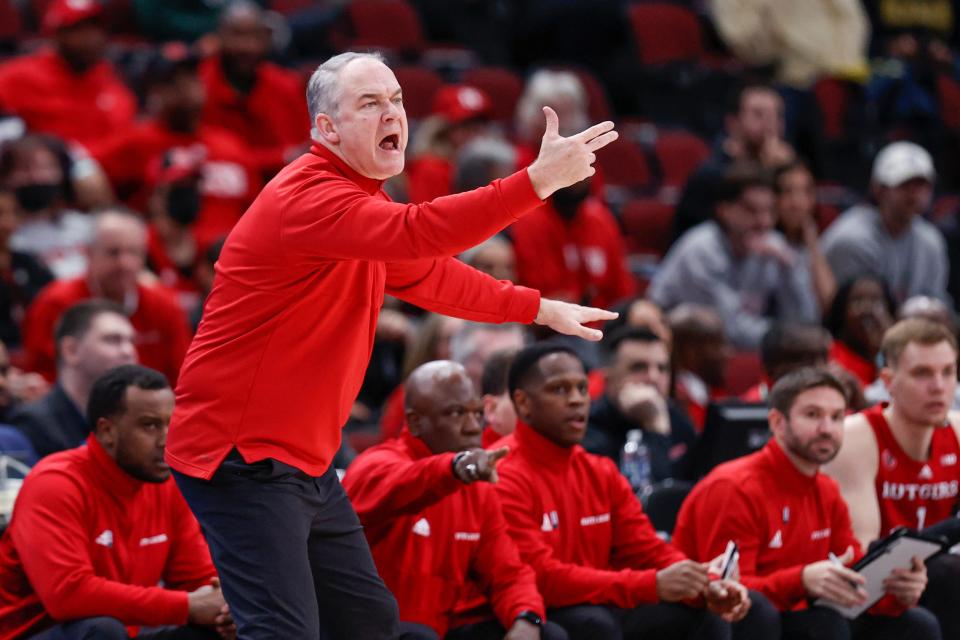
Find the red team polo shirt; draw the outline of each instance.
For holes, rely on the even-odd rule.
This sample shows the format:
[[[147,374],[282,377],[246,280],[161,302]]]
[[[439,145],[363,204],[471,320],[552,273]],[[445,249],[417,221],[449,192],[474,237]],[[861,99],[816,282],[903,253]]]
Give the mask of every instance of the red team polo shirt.
[[[187,318],[171,292],[165,289],[137,284],[136,307],[129,319],[136,331],[135,342],[140,363],[164,373],[172,384],[176,382],[180,367],[190,340],[190,330]],[[93,297],[85,277],[76,279],[55,281],[43,289],[28,309],[22,326],[23,344],[27,357],[26,369],[40,373],[52,382],[56,376],[56,359],[54,337],[54,329],[62,313],[74,304]]]
[[[539,589],[548,608],[583,604],[605,604],[627,609],[642,603],[657,603],[656,572],[686,558],[682,553],[660,539],[623,476],[611,460],[588,453],[579,445],[567,448],[558,446],[522,422],[518,422],[515,433],[500,440],[495,446],[509,446],[512,452],[498,464],[499,481],[496,486],[508,525],[523,558],[536,572]]]
[[[249,156],[262,172],[276,172],[286,163],[285,155],[289,148],[306,143],[309,139],[310,121],[304,98],[306,85],[299,74],[265,62],[257,66],[255,82],[249,94],[241,94],[229,83],[224,74],[219,55],[203,61],[199,68],[199,75],[206,89],[203,119],[205,123],[226,129],[245,141],[250,150]]]
[[[7,640],[32,635],[60,621],[108,615],[130,625],[182,625],[188,623],[188,592],[207,584],[216,575],[206,544],[196,521],[171,478],[159,484],[139,481],[121,470],[92,436],[86,446],[50,455],[35,466],[20,490],[10,525],[0,542],[0,639]]]
[[[133,122],[137,112],[137,99],[120,79],[109,62],[101,61],[82,74],[75,74],[53,49],[45,49],[32,55],[17,57],[0,66],[0,110],[15,114],[24,120],[29,130],[54,134],[68,141],[75,141],[88,146],[129,127]]]
[[[200,189],[202,197],[199,215],[193,226],[194,238],[204,248],[214,241],[228,234],[255,196],[261,184],[260,173],[250,158],[249,150],[243,142],[229,131],[204,125],[194,134],[175,132],[157,120],[149,120],[119,133],[99,144],[91,146],[91,153],[104,169],[116,189],[135,208],[144,210],[151,187],[143,182],[151,167],[167,152],[196,155],[202,163]]]
[[[798,470],[773,439],[762,450],[719,466],[696,485],[681,507],[671,542],[696,561],[708,561],[722,553],[730,539],[739,545],[741,582],[747,587],[763,594],[781,611],[806,609],[806,593],[801,580],[802,569],[806,564],[827,559],[829,551],[841,556],[851,544],[858,558],[862,553],[853,532],[847,507],[834,480],[821,472],[809,477]]]
[[[539,292],[489,278],[451,257],[490,236],[540,203],[524,170],[481,189],[419,205],[392,203],[381,188],[382,182],[361,176],[326,148],[316,147],[286,167],[268,184],[228,237],[216,267],[216,277],[202,321],[183,365],[166,453],[171,466],[188,475],[208,479],[234,446],[248,462],[271,457],[318,477],[325,472],[340,444],[341,428],[358,393],[372,349],[376,323],[384,292],[436,312],[483,322],[532,322],[539,310]]]
[[[541,291],[544,296],[558,298],[579,303],[585,301],[594,306],[605,308],[635,292],[636,284],[626,265],[626,252],[622,234],[612,214],[601,201],[595,198],[588,198],[581,205],[574,219],[566,222],[554,211],[551,204],[547,203],[509,228],[515,247],[518,281]]]
[[[344,480],[344,486],[363,524],[378,571],[398,601],[401,620],[431,626],[442,638],[448,629],[457,603],[472,585],[489,597],[496,617],[509,630],[520,611],[531,610],[544,617],[545,612],[532,569],[521,562],[515,545],[508,533],[494,485],[482,481],[467,486],[452,473],[453,453],[433,454],[423,441],[404,429],[398,438],[364,452],[350,466]]]
[[[895,439],[883,414],[884,404],[872,407],[863,412],[876,438],[879,456],[875,485],[881,518],[880,537],[884,536],[898,526],[921,529],[951,517],[956,506],[960,481],[960,448],[955,429],[949,425],[936,428],[931,441],[929,458],[925,461],[916,461],[906,454]]]

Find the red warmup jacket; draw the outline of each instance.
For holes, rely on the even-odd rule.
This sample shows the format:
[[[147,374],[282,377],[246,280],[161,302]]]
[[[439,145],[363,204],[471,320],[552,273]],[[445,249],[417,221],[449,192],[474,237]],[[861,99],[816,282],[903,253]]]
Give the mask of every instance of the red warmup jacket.
[[[9,527],[0,541],[0,639],[7,640],[32,635],[61,621],[100,616],[114,617],[125,624],[150,626],[187,624],[189,592],[209,583],[216,574],[206,544],[196,521],[171,478],[161,483],[144,483],[122,471],[92,436],[86,446],[50,455],[35,466],[20,490]]]
[[[208,479],[234,445],[247,462],[272,457],[317,477],[326,470],[340,444],[342,430],[360,387],[373,345],[376,322],[385,293],[437,312],[483,322],[532,322],[539,310],[539,293],[485,276],[451,256],[490,236],[540,203],[525,171],[467,193],[446,197],[420,206],[391,203],[378,181],[359,175],[329,150],[318,146],[283,169],[265,188],[228,238],[216,266],[216,276],[198,332],[188,352],[177,389],[177,401],[166,449],[169,464],[184,474]]]
[[[515,545],[507,531],[494,485],[482,482],[466,485],[454,476],[452,468],[453,453],[432,454],[424,442],[404,429],[399,438],[365,451],[350,466],[344,479],[344,486],[363,524],[379,573],[398,601],[401,620],[431,626],[442,638],[448,629],[458,601],[471,583],[490,598],[496,618],[509,630],[520,611],[531,610],[544,617],[545,612],[532,569],[521,562]]]
[[[831,344],[829,355],[830,361],[837,363],[846,370],[854,375],[864,387],[868,386],[874,382],[878,376],[878,372],[876,364],[865,359],[839,340],[833,340]]]
[[[958,490],[960,486],[960,446],[955,429],[951,425],[935,428],[930,445],[930,453],[926,461],[917,461],[904,452],[891,431],[883,412],[888,404],[884,403],[863,411],[876,439],[879,455],[875,486],[881,518],[880,535],[885,536],[897,527],[902,526],[919,530],[951,517],[957,504]]]
[[[24,120],[29,130],[54,134],[64,139],[87,146],[132,125],[137,112],[137,101],[133,94],[120,79],[109,62],[101,61],[82,74],[75,74],[53,49],[45,49],[34,54],[14,58],[0,66],[0,111],[15,114]]]
[[[512,453],[498,464],[499,481],[496,486],[510,531],[524,560],[532,566],[537,575],[538,586],[548,608],[583,604],[605,604],[630,609],[642,603],[657,603],[656,572],[686,558],[659,538],[625,479],[611,460],[588,453],[579,445],[568,448],[558,446],[522,422],[518,422],[516,431],[497,443],[494,447],[509,446]]]
[[[187,318],[172,293],[163,288],[137,285],[136,307],[129,319],[136,332],[136,346],[140,363],[164,373],[172,384],[176,382],[180,367],[190,341],[190,330]],[[27,310],[22,327],[23,344],[26,355],[25,369],[39,372],[51,382],[56,378],[56,361],[54,337],[55,326],[63,312],[75,303],[94,297],[85,278],[55,281],[43,289]]]
[[[633,295],[637,285],[627,268],[625,247],[622,234],[612,214],[598,198],[588,198],[581,205],[572,221],[564,221],[556,212],[551,203],[546,203],[528,216],[512,225],[509,230],[515,246],[518,283],[539,289],[544,296],[568,300],[579,303],[585,301],[594,306],[606,308],[621,299]]]
[[[243,95],[230,84],[224,74],[220,56],[214,56],[204,61],[199,68],[199,75],[206,89],[203,120],[207,124],[222,127],[244,140],[250,150],[249,156],[263,173],[275,173],[285,164],[288,151],[308,142],[311,124],[305,101],[305,83],[299,74],[267,62],[261,63],[256,69],[256,79],[250,92]]]
[[[781,611],[803,610],[807,607],[807,596],[801,577],[803,566],[826,559],[830,551],[840,556],[852,545],[857,559],[863,554],[854,535],[847,507],[834,480],[821,472],[809,477],[798,470],[773,439],[762,450],[719,466],[697,484],[682,506],[671,541],[691,558],[705,563],[723,553],[729,540],[736,540],[740,553],[739,565],[742,584],[763,594]],[[897,613],[903,610],[891,598],[883,600],[870,611],[876,613]]]
[[[117,191],[130,205],[139,210],[145,210],[152,186],[146,182],[151,171],[167,152],[195,154],[201,158],[202,168],[200,213],[193,225],[193,233],[202,251],[211,243],[227,235],[256,195],[261,185],[260,173],[251,158],[249,150],[242,140],[230,132],[213,126],[202,125],[196,133],[190,134],[173,131],[158,120],[149,120],[117,133],[98,144],[90,145],[91,154],[101,165]]]

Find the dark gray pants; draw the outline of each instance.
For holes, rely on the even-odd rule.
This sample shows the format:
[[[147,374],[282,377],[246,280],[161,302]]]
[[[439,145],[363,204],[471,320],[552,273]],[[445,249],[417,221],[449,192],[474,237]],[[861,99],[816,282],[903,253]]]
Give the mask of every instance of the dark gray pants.
[[[272,458],[247,465],[234,450],[208,482],[174,472],[176,482],[201,525],[220,577],[224,594],[236,622],[239,640],[288,638],[302,640],[363,638],[367,640],[394,639],[398,634],[398,605],[378,575],[359,521],[332,467],[317,479]]]
[[[128,635],[125,624],[114,618],[103,616],[62,623],[30,638],[32,640],[128,640]],[[137,640],[216,640],[220,636],[211,629],[188,626],[170,626],[157,628],[142,628],[137,636]]]

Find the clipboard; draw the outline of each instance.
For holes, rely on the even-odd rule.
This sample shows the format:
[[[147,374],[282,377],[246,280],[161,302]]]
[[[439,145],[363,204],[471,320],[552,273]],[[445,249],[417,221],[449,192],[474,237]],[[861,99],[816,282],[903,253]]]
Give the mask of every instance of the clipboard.
[[[875,544],[872,550],[853,565],[851,569],[862,575],[866,580],[864,587],[868,595],[864,604],[851,607],[846,607],[822,598],[817,599],[813,604],[834,609],[848,619],[854,619],[877,603],[885,594],[882,583],[895,568],[909,567],[913,556],[917,556],[925,562],[932,557],[947,550],[945,541],[925,536],[904,528],[896,530],[887,537]]]

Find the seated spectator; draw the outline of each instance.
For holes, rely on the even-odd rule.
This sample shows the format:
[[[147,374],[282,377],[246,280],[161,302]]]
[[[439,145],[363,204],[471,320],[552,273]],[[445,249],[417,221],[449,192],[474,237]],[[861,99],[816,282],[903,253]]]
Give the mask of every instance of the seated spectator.
[[[508,389],[508,372],[517,351],[516,349],[506,349],[492,354],[485,363],[481,378],[480,389],[483,406],[483,425],[482,443],[485,448],[492,447],[500,438],[510,435],[515,430],[517,417]]]
[[[411,159],[406,169],[408,181],[408,201],[413,202],[428,202],[438,197],[455,193],[454,182],[459,152],[473,140],[490,133],[489,129],[491,102],[486,93],[474,87],[465,85],[448,85],[440,89],[435,95],[431,115],[422,121],[411,143]],[[513,166],[507,172],[512,173]]]
[[[783,318],[804,321],[816,321],[821,315],[814,288],[810,265],[787,244],[782,235],[772,229],[775,221],[774,192],[766,174],[756,167],[740,165],[732,168],[725,177],[716,207],[716,220],[707,221],[688,231],[668,252],[651,283],[648,296],[666,310],[686,302],[713,306],[723,319],[727,335],[741,349],[755,349],[774,319]]]
[[[703,430],[707,406],[711,400],[722,394],[725,383],[726,368],[731,352],[722,321],[718,314],[709,307],[683,304],[669,313],[668,320],[673,336],[674,396],[699,430]]]
[[[515,545],[507,532],[496,491],[489,483],[497,480],[496,463],[508,450],[487,451],[481,448],[482,403],[463,366],[449,361],[434,361],[418,367],[405,382],[406,427],[399,438],[362,453],[348,470],[343,483],[365,530],[378,571],[399,602],[402,637],[412,640],[515,637],[546,637],[563,638],[567,636],[539,632],[545,612],[532,570],[521,562]],[[492,609],[487,620],[450,629],[458,601],[469,594],[488,599]]]
[[[91,148],[91,153],[98,160],[122,199],[136,209],[144,209],[149,194],[148,181],[150,166],[167,153],[192,155],[202,164],[201,205],[192,230],[201,249],[229,232],[258,192],[261,180],[250,151],[242,140],[229,131],[205,124],[201,120],[205,99],[203,85],[197,73],[197,60],[180,43],[171,43],[161,48],[146,70],[146,102],[151,108],[150,117],[130,128],[119,130]]]
[[[915,295],[928,295],[945,299],[948,274],[948,264],[944,239],[938,230],[922,217],[932,201],[935,173],[932,159],[926,150],[911,142],[901,141],[889,144],[878,153],[873,164],[871,183],[872,202],[857,205],[843,213],[822,236],[821,246],[838,281],[844,282],[865,274],[880,276],[898,304]]]
[[[516,257],[513,245],[504,235],[498,234],[460,255],[460,259],[467,264],[499,280],[517,281],[516,268]]]
[[[836,291],[837,284],[831,268],[820,248],[818,227],[816,217],[816,186],[814,177],[808,166],[801,161],[797,160],[775,169],[773,183],[776,196],[776,206],[778,226],[788,244],[810,271],[817,298],[821,309],[829,309]]]
[[[899,321],[885,333],[881,349],[884,361],[881,377],[891,397],[889,405],[878,405],[847,418],[844,430],[844,448],[826,471],[837,480],[849,507],[854,532],[864,547],[900,526],[920,530],[954,519],[958,496],[958,457],[960,453],[960,413],[950,411],[957,385],[957,362],[958,350],[956,336],[942,325],[918,318]],[[922,601],[939,619],[944,638],[956,638],[960,632],[960,593],[956,588],[960,575],[960,556],[945,554],[928,562],[930,583]],[[960,544],[960,532],[954,531],[950,545]]]
[[[915,296],[906,300],[901,306],[897,314],[897,321],[912,318],[923,318],[942,325],[949,331],[956,335],[957,331],[956,317],[953,311],[941,300],[927,296]],[[889,403],[891,399],[882,378],[878,377],[864,392],[865,399],[869,406],[885,402]],[[960,385],[957,385],[952,406],[953,410],[960,410]]]
[[[766,403],[771,386],[784,375],[805,367],[827,367],[832,339],[827,331],[818,325],[786,322],[774,324],[766,333],[760,343],[760,353],[765,379],[744,393],[741,399],[747,402]]]
[[[941,637],[935,618],[924,608],[914,608],[926,583],[926,570],[922,561],[896,570],[884,581],[888,597],[865,614],[850,622],[833,608],[808,605],[808,599],[824,598],[845,607],[862,603],[867,595],[863,576],[826,558],[833,552],[847,566],[863,553],[850,525],[850,515],[834,480],[819,472],[822,465],[835,458],[843,442],[843,420],[846,408],[845,391],[840,381],[824,370],[803,368],[778,379],[771,392],[769,419],[773,437],[762,450],[719,466],[694,487],[680,511],[672,542],[690,557],[704,561],[723,551],[730,539],[738,545],[740,578],[744,585],[763,594],[778,609],[783,640],[815,640],[860,638],[878,640],[908,637],[936,640]]]
[[[830,359],[855,376],[863,388],[869,385],[878,377],[877,359],[883,335],[891,323],[895,308],[893,300],[882,281],[872,276],[861,276],[841,286],[830,309],[824,318],[824,325],[833,337],[830,353]]]
[[[417,367],[434,360],[450,360],[452,353],[451,343],[453,337],[464,324],[464,320],[435,313],[428,313],[421,322],[404,354],[402,376],[405,380]],[[384,405],[380,422],[382,439],[389,439],[398,436],[404,424],[404,386],[400,384],[391,392]],[[360,402],[354,404],[354,413],[369,413],[373,410],[365,406],[357,407]]]
[[[516,254],[518,283],[541,290],[543,295],[591,306],[606,308],[636,292],[636,282],[627,267],[625,242],[616,219],[601,199],[590,195],[590,181],[584,181],[554,193],[544,204],[510,226],[508,232],[513,240]]]
[[[288,162],[308,149],[310,123],[304,100],[305,83],[298,74],[267,61],[271,46],[271,34],[264,10],[252,1],[238,0],[226,5],[221,14],[217,34],[220,52],[201,63],[198,71],[206,92],[202,122],[229,130],[244,141],[250,150],[250,155],[264,177],[270,177]]]
[[[474,384],[479,386],[484,366],[493,353],[507,349],[517,351],[524,347],[526,339],[525,327],[516,323],[497,324],[466,322],[452,335],[450,343],[451,359],[463,365]]]
[[[189,155],[168,152],[162,156],[151,170],[152,191],[147,208],[150,221],[148,229],[148,264],[163,285],[176,293],[178,301],[186,313],[192,313],[199,303],[200,293],[194,277],[194,271],[201,257],[201,251],[193,233],[193,225],[199,213],[201,201],[202,161]]]
[[[643,432],[643,441],[649,450],[651,469],[651,481],[656,482],[671,478],[684,479],[689,476],[688,457],[696,439],[696,431],[691,421],[673,399],[668,397],[671,375],[669,345],[648,329],[624,327],[609,336],[609,361],[605,369],[606,382],[603,395],[591,405],[588,428],[582,443],[583,447],[591,453],[608,457],[618,464],[629,431],[640,428]]]
[[[757,83],[745,83],[734,90],[728,97],[724,122],[725,133],[717,141],[711,155],[688,179],[675,212],[673,231],[673,239],[677,240],[690,229],[708,220],[715,209],[725,175],[731,166],[740,163],[756,163],[768,171],[792,161],[795,157],[795,151],[784,138],[785,125],[783,99],[771,86]]]
[[[5,187],[0,180],[0,341],[12,348],[18,348],[21,342],[20,325],[27,308],[42,288],[51,282],[53,277],[49,269],[29,253],[19,251],[11,248],[11,238],[15,234],[18,224],[17,200],[12,189]]]
[[[137,99],[120,78],[113,66],[104,56],[108,36],[103,13],[104,3],[94,0],[53,0],[47,3],[42,25],[44,31],[52,36],[53,46],[43,48],[32,54],[12,58],[0,67],[0,110],[21,117],[30,131],[49,133],[85,146],[132,125],[137,112]]]
[[[92,299],[72,304],[58,319],[52,338],[56,348],[57,380],[47,395],[37,401],[18,407],[9,420],[25,434],[41,457],[78,446],[86,439],[89,429],[85,413],[91,389],[98,378],[112,367],[137,362],[134,329],[122,308],[111,301]]]
[[[710,580],[706,564],[694,562],[658,538],[627,482],[610,460],[587,453],[580,445],[586,431],[590,403],[585,369],[572,350],[563,346],[540,342],[518,353],[509,371],[509,388],[520,420],[514,433],[501,441],[512,453],[499,464],[497,489],[508,526],[524,560],[534,569],[549,619],[565,628],[572,640],[603,638],[730,638],[729,621],[740,620],[747,612],[751,598],[739,583]]]
[[[0,183],[15,193],[22,218],[10,239],[10,246],[13,250],[34,255],[58,278],[65,279],[83,274],[87,267],[87,251],[93,233],[93,221],[88,215],[70,209],[67,203],[72,188],[68,175],[70,162],[62,145],[55,139],[43,136],[27,136],[5,146],[0,157]]]
[[[101,296],[122,306],[137,332],[136,345],[141,363],[162,371],[174,383],[190,340],[186,317],[171,294],[162,288],[144,285],[139,278],[143,270],[147,246],[146,226],[135,213],[120,208],[105,209],[96,215],[94,237],[90,248],[89,267],[86,276],[52,283],[40,293],[29,308],[22,328],[27,360],[26,369],[40,373],[52,381],[55,375],[54,327],[63,311],[78,301]]]
[[[215,265],[219,258],[225,239],[220,238],[207,247],[203,254],[203,258],[195,265],[194,274],[194,280],[200,293],[200,299],[189,315],[191,329],[195,332],[199,325],[203,312],[204,304],[212,289],[215,272]]]
[[[13,519],[0,542],[0,632],[5,637],[28,637],[46,640],[91,638],[118,640],[134,636],[146,640],[230,637],[235,633],[204,538],[198,525],[170,477],[170,469],[163,461],[164,444],[175,398],[163,374],[135,365],[117,367],[99,378],[91,392],[87,411],[92,434],[86,445],[59,453],[40,462],[26,478],[15,505]]]

